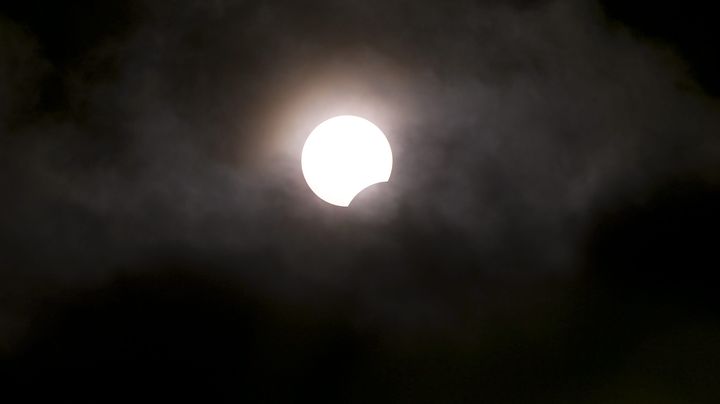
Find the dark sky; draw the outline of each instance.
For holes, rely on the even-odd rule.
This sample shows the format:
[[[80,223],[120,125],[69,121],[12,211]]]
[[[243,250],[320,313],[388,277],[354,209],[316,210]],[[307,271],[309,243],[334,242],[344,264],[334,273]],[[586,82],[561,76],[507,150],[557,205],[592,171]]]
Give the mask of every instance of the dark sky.
[[[717,16],[702,2],[548,1],[254,1],[227,0],[25,1],[0,4],[0,402],[19,392],[27,401],[82,402],[132,401],[398,403],[720,403],[720,303],[716,294],[720,251],[720,90]],[[339,114],[362,115],[384,129],[393,148],[395,165],[390,182],[367,189],[348,209],[332,207],[314,196],[303,180],[299,159],[304,139],[318,122]]]

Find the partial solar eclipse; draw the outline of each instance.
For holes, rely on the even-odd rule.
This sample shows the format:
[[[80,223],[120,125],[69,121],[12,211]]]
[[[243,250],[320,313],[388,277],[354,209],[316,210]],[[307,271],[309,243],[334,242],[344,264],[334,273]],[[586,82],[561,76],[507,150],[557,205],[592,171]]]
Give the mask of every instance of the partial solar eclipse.
[[[321,199],[336,206],[348,207],[357,194],[366,188],[374,184],[388,181],[392,170],[393,161],[391,148],[385,135],[378,127],[366,119],[355,116],[345,115],[328,119],[316,127],[310,134],[303,147],[301,161],[303,174],[311,190]]]

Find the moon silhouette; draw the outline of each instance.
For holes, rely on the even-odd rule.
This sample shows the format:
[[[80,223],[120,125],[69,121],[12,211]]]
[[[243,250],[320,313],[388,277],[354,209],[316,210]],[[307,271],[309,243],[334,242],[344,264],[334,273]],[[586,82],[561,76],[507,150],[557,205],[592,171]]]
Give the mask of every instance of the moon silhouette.
[[[375,124],[361,117],[346,115],[328,119],[316,127],[307,138],[302,151],[301,164],[304,177],[311,190],[321,199],[333,205],[344,207],[348,207],[356,195],[369,186],[389,180],[392,170],[393,159],[391,148],[385,135]]]

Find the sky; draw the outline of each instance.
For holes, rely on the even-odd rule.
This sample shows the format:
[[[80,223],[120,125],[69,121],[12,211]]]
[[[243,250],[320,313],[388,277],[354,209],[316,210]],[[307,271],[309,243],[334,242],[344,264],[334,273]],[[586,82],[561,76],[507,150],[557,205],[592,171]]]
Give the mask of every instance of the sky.
[[[362,1],[119,0],[58,2],[29,0],[0,4],[0,372],[3,394],[75,402],[191,399],[204,402],[581,403],[708,403],[720,400],[720,306],[715,295],[720,195],[720,87],[716,20],[699,0],[673,3],[556,0]],[[347,209],[329,205],[312,194],[300,171],[300,153],[307,134],[323,120],[346,113],[367,118],[384,130],[395,154],[391,181],[368,188]]]

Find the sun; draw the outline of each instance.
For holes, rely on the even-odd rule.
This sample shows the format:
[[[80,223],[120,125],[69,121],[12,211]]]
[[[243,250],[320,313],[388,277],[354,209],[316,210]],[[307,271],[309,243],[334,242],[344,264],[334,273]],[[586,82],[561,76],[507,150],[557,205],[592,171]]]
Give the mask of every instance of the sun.
[[[303,147],[301,161],[303,174],[311,190],[321,199],[336,206],[348,207],[355,196],[370,185],[388,181],[392,170],[393,158],[390,145],[385,135],[376,125],[361,117],[345,115],[335,117],[324,121],[311,132]]]

